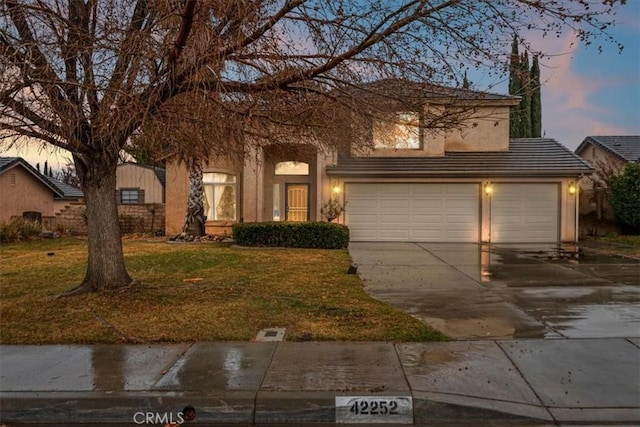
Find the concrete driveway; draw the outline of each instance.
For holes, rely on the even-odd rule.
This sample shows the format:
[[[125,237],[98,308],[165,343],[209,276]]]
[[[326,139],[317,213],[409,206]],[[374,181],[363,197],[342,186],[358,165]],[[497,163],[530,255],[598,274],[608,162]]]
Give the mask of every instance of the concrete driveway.
[[[578,251],[575,247],[562,249],[541,245],[505,245],[351,242],[349,251],[365,284],[365,289],[371,296],[404,310],[455,339],[564,338],[583,338],[640,337],[640,260],[631,258],[589,255]]]

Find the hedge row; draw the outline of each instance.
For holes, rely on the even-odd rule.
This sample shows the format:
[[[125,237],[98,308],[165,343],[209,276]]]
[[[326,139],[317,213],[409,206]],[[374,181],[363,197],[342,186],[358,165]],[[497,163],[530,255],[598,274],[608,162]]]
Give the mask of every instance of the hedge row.
[[[340,249],[348,247],[349,237],[349,231],[346,226],[327,222],[259,222],[255,223],[238,223],[233,225],[233,238],[237,244],[245,246],[262,246],[308,248]]]

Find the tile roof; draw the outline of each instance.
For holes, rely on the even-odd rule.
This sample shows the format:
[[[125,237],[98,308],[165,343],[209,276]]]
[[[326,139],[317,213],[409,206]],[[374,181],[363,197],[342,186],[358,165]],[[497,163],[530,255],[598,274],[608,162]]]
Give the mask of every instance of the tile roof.
[[[53,178],[47,177],[48,180],[60,190],[64,194],[63,198],[75,199],[84,197],[83,193],[80,189]]]
[[[510,150],[506,152],[449,152],[443,157],[345,157],[339,156],[337,165],[328,167],[327,174],[333,176],[398,177],[499,177],[504,176],[533,177],[558,176],[575,176],[579,174],[591,174],[594,169],[578,156],[553,139],[543,138],[533,139],[511,139]]]
[[[38,171],[26,161],[20,157],[0,157],[0,175],[18,164],[22,166],[44,184],[52,190],[56,199],[76,199],[84,197],[84,195],[81,190],[56,179],[44,175]]]
[[[588,136],[574,152],[579,153],[589,144],[595,145],[615,155],[621,159],[628,162],[640,162],[640,136]]]
[[[427,83],[416,82],[404,79],[385,79],[362,84],[353,87],[347,90],[351,95],[364,98],[379,97],[387,97],[391,99],[395,99],[412,102],[441,99],[464,101],[501,101],[516,105],[520,102],[520,97],[509,95],[504,95],[461,88],[455,88]]]

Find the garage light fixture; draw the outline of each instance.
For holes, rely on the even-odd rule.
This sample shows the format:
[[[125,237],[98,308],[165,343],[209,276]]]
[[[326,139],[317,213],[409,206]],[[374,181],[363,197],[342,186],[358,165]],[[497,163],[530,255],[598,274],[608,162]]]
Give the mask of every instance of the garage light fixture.
[[[486,182],[484,186],[484,191],[487,196],[490,196],[493,192],[493,187],[491,183],[492,182]]]
[[[573,181],[569,183],[568,187],[568,191],[570,195],[575,195],[577,191],[577,187],[575,183]]]
[[[333,193],[335,194],[339,194],[341,191],[341,189],[339,185],[337,184],[335,184],[332,189]]]

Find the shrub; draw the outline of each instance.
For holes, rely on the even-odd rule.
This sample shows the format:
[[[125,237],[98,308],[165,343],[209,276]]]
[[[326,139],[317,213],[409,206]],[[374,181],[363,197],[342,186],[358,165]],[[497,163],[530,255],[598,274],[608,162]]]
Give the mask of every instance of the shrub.
[[[346,226],[327,222],[260,222],[256,223],[240,223],[233,225],[233,238],[237,244],[248,246],[263,246],[309,248],[340,249],[348,247],[349,237],[349,231]]]
[[[320,213],[326,218],[328,222],[332,222],[333,220],[337,218],[344,212],[345,208],[339,201],[334,199],[329,199],[331,200],[324,201],[320,209]]]
[[[610,181],[610,202],[613,209],[616,222],[622,227],[623,231],[638,234],[640,233],[640,164],[636,163],[628,163],[621,174],[612,177]]]
[[[32,238],[38,236],[42,230],[42,226],[40,222],[30,220],[19,217],[20,218],[14,218],[8,222],[0,224],[0,242],[5,243],[10,243]]]

